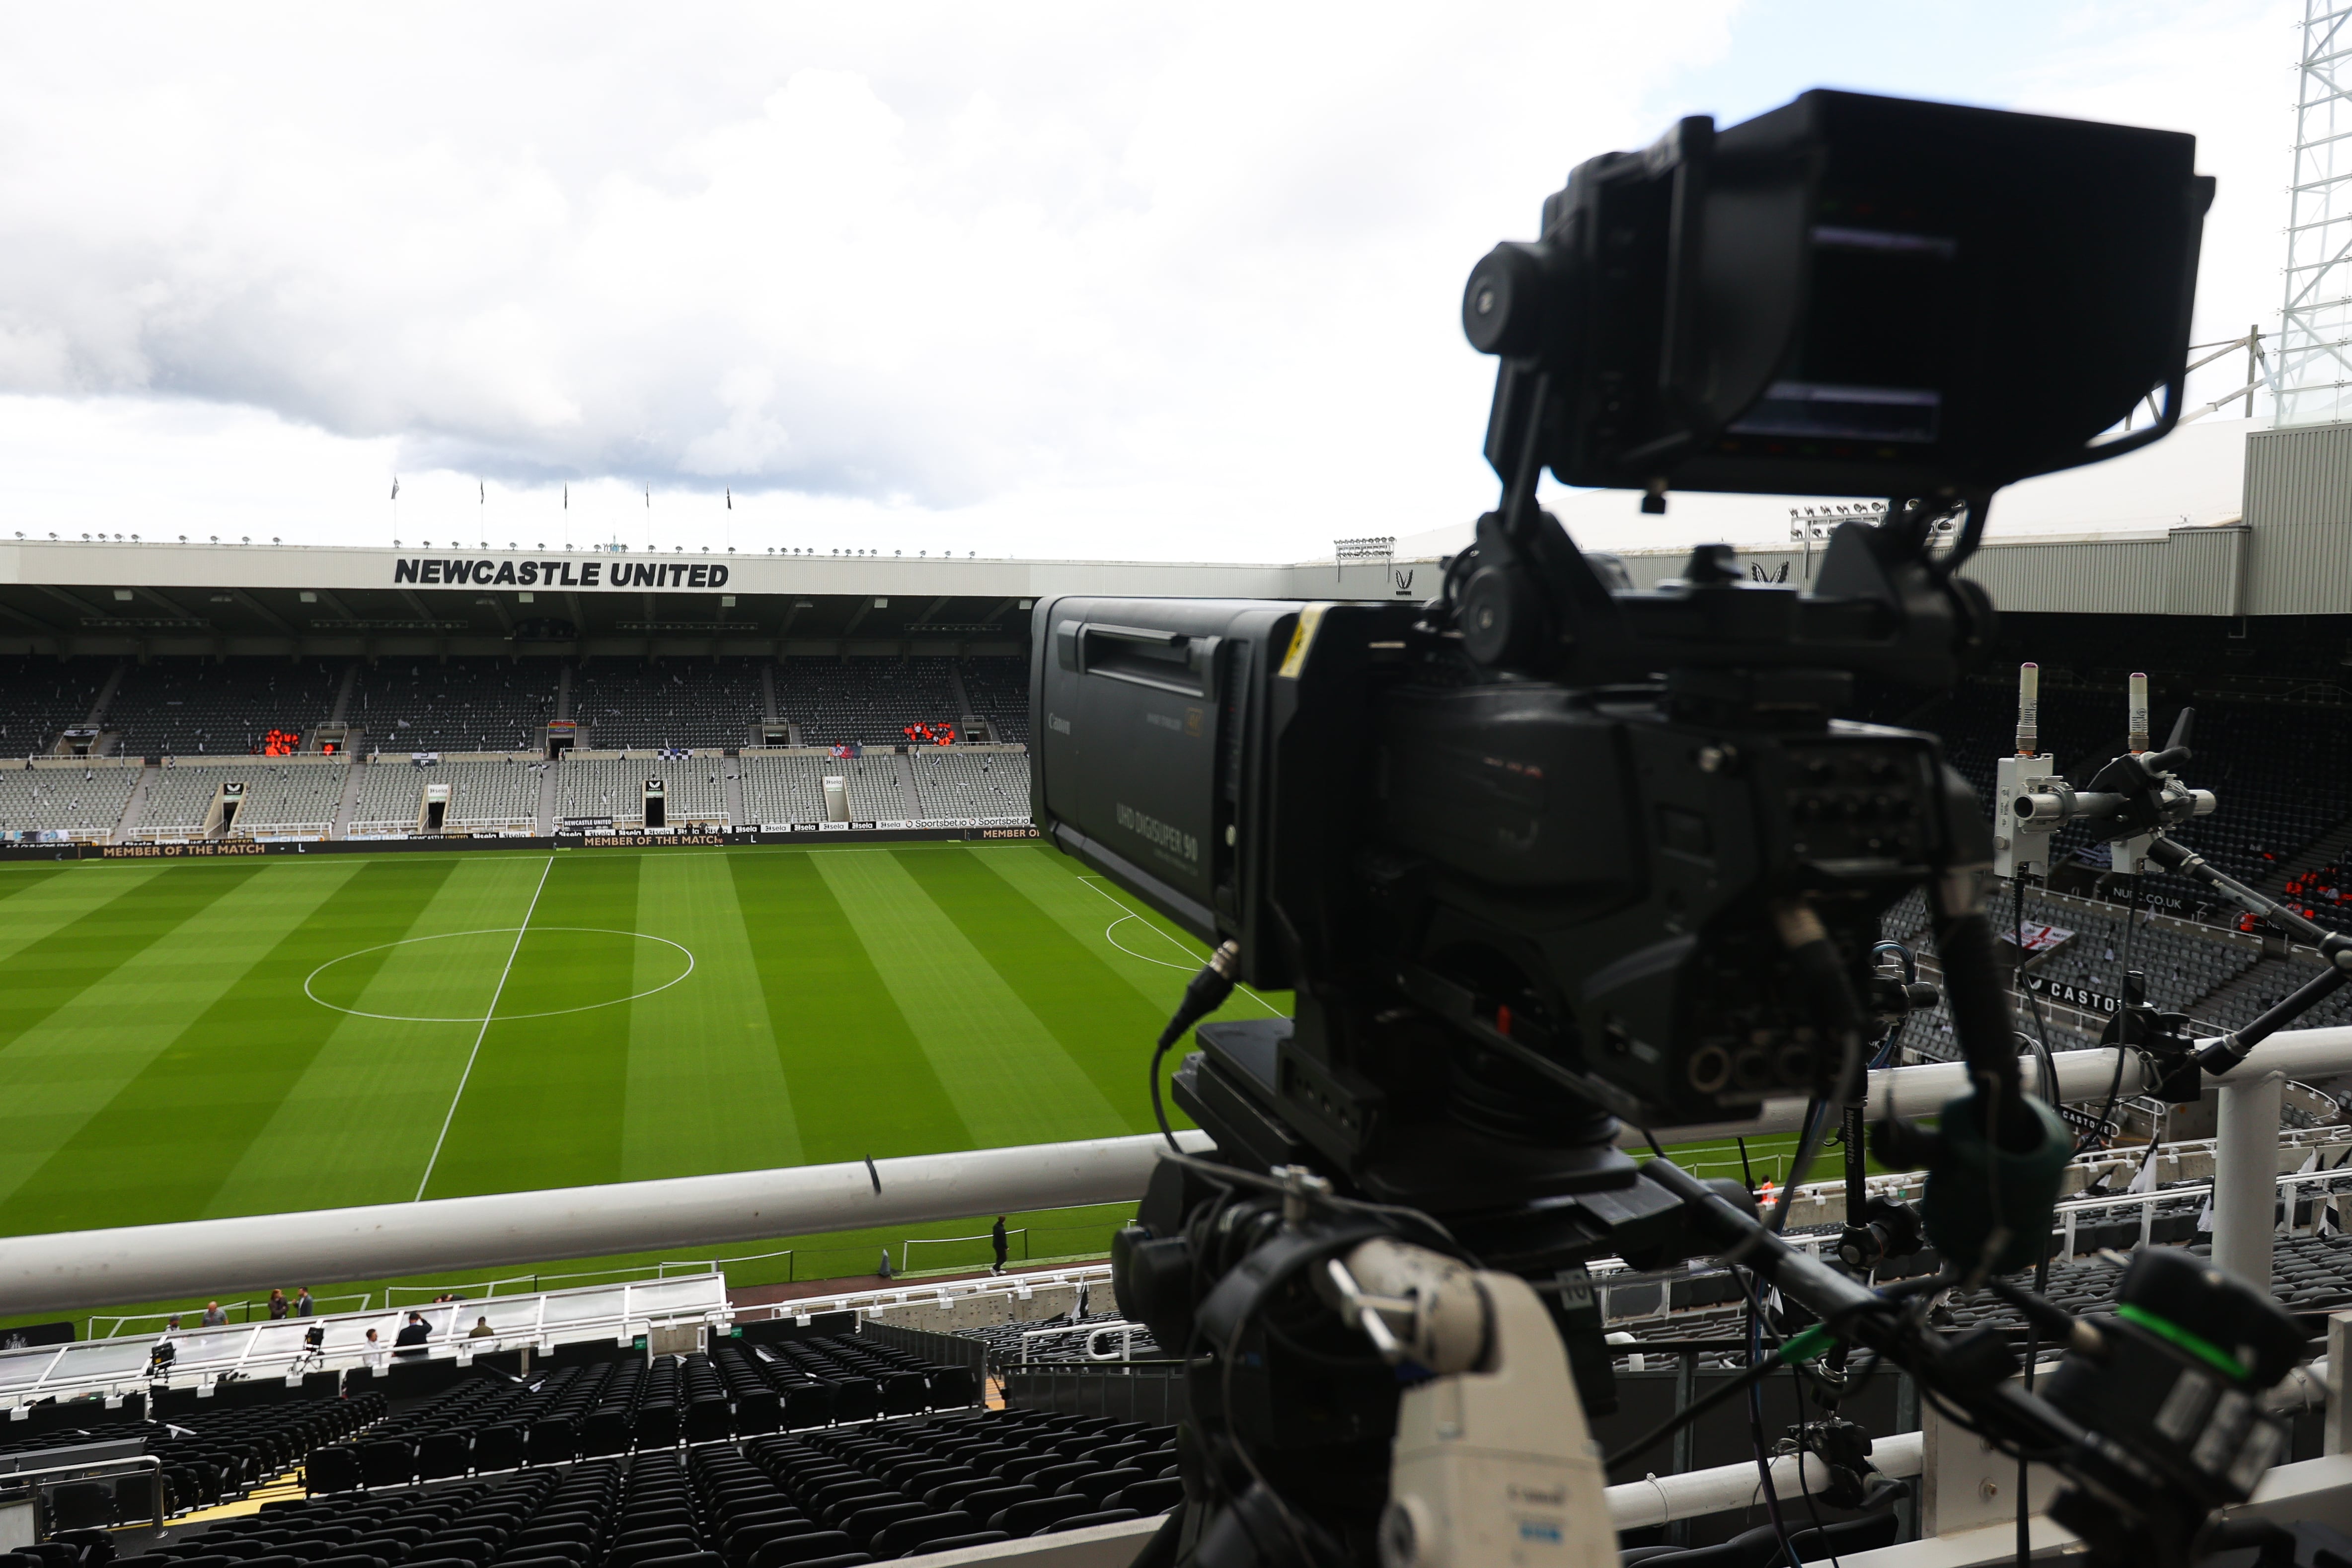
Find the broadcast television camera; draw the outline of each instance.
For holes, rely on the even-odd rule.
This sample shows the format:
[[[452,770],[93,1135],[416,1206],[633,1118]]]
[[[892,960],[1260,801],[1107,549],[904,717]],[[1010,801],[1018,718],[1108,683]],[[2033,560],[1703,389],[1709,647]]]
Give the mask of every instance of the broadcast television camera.
[[[1930,1336],[1911,1303],[1789,1249],[1747,1199],[1618,1151],[1616,1130],[1735,1122],[1792,1091],[1817,1102],[1798,1166],[1858,1088],[1881,914],[1924,885],[1973,1088],[1929,1132],[1887,1124],[1890,1150],[1929,1165],[1927,1236],[1970,1286],[2036,1258],[2070,1136],[2021,1087],[1980,886],[1993,853],[1983,808],[1927,735],[1840,720],[1856,675],[1948,688],[1993,621],[1984,592],[1959,574],[2000,485],[2126,452],[2165,434],[2179,409],[2200,225],[2211,194],[2185,135],[1822,91],[1727,131],[1686,119],[1649,150],[1589,160],[1545,205],[1539,238],[1499,246],[1472,271],[1462,309],[1471,343],[1502,360],[1485,445],[1504,493],[1427,605],[1055,598],[1034,606],[1033,813],[1047,837],[1216,949],[1160,1044],[1163,1052],[1238,982],[1296,991],[1296,1019],[1202,1025],[1172,1092],[1216,1143],[1213,1161],[1167,1158],[1115,1254],[1121,1307],[1192,1360],[1186,1503],[1155,1553],[1206,1564],[1582,1563],[1614,1559],[1580,1410],[1612,1399],[1609,1360],[1581,1265],[1609,1254],[1643,1267],[1718,1252],[1959,1403],[2000,1441],[2071,1456],[2065,1520],[2105,1551],[2174,1562],[2275,1436],[2254,1418],[2199,1465],[2084,1423],[2114,1403],[2110,1369],[2157,1358],[2180,1377],[2203,1375],[2143,1327],[2085,1330],[2071,1415],[2009,1386],[2007,1345]],[[1843,525],[1809,588],[1750,582],[1720,546],[1696,549],[1680,577],[1645,591],[1578,549],[1536,500],[1543,468],[1567,484],[1638,488],[1653,512],[1678,487],[1888,497],[1884,523]],[[2289,1322],[2246,1288],[2198,1270],[2139,1287],[2266,1346]],[[2116,434],[2151,395],[2162,419]]]

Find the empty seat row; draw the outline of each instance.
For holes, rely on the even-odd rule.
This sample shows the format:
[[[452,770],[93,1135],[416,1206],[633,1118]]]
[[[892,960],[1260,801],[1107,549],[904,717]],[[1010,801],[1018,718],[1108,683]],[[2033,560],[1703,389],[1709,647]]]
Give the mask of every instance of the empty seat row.
[[[528,1385],[485,1367],[462,1383],[345,1441],[321,1442],[308,1455],[308,1485],[314,1493],[339,1493],[571,1462],[579,1458],[648,1452],[753,1435],[971,1406],[981,1393],[968,1368],[931,1365],[898,1349],[837,1335],[776,1346],[745,1346],[723,1341],[710,1354],[557,1368]]]

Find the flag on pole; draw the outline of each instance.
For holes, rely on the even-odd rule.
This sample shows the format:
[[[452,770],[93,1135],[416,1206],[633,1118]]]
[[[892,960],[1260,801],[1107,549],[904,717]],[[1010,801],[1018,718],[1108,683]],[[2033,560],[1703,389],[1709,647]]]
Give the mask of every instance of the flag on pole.
[[[562,486],[562,508],[568,510],[568,482]]]
[[[727,509],[731,510],[731,486],[726,487],[726,506]]]
[[[478,504],[486,506],[486,482],[478,481]]]
[[[392,485],[390,499],[396,501],[399,494],[399,481],[395,476]]]

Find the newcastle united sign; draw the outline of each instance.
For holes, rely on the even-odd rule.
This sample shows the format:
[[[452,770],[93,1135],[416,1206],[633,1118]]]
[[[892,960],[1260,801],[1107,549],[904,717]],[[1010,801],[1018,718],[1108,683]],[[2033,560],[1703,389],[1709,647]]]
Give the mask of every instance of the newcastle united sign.
[[[686,561],[522,559],[509,557],[444,558],[404,557],[394,559],[394,585],[540,588],[606,588],[615,590],[717,590],[726,587],[731,571],[727,563]]]

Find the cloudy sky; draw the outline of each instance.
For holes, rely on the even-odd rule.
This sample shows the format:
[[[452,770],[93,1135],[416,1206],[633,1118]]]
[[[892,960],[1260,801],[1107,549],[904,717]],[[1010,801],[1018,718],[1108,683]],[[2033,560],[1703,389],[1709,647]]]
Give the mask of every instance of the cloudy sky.
[[[1478,452],[1493,369],[1458,332],[1461,278],[1496,238],[1531,235],[1539,201],[1585,155],[1644,143],[1685,112],[1733,122],[1818,84],[2134,121],[2193,131],[2221,193],[2208,224],[2198,338],[2221,340],[2276,318],[2298,9],[2276,0],[1970,0],[1942,6],[1790,0],[1356,6],[1013,4],[986,6],[13,7],[0,14],[0,537],[91,531],[356,544],[431,537],[1156,559],[1312,559],[1339,536],[1424,533],[1473,517],[1495,493]],[[1700,507],[1644,526],[1627,497],[1578,503],[1579,536],[1619,546],[1708,526]]]

